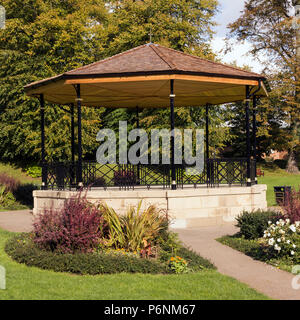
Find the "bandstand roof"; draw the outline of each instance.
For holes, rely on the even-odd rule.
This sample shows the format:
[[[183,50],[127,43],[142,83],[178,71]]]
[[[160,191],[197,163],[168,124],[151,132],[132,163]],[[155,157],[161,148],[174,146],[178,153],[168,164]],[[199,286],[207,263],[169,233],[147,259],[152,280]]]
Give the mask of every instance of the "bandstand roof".
[[[266,78],[262,75],[207,60],[155,44],[146,44],[97,62],[50,78],[35,82],[25,86],[25,91],[30,97],[43,94],[46,101],[63,105],[73,103],[76,97],[75,84],[81,84],[81,97],[83,101],[82,105],[97,107],[123,107],[127,108],[139,106],[143,108],[166,107],[170,107],[170,80],[174,79],[175,106],[198,106],[208,104],[220,104],[245,100],[245,86],[250,85],[253,91],[257,90],[256,96],[267,96]]]

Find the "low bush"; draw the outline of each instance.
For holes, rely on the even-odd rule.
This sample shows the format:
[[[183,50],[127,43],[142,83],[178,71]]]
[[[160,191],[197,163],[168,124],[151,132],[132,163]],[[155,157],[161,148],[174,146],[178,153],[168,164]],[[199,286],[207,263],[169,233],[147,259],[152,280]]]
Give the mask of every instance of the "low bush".
[[[5,187],[5,192],[11,192],[11,193],[15,192],[18,187],[19,187],[20,183],[18,180],[10,176],[5,173],[0,173],[0,185]]]
[[[9,209],[16,205],[16,200],[11,192],[7,191],[5,186],[1,185],[0,186],[0,207]]]
[[[24,205],[31,207],[33,207],[33,194],[32,194],[34,190],[38,190],[40,188],[36,185],[31,183],[26,183],[28,184],[21,184],[18,186],[14,192],[14,195],[17,201]]]
[[[42,168],[40,166],[34,165],[29,165],[31,166],[27,166],[25,169],[26,174],[33,178],[38,178],[42,176]]]
[[[64,254],[44,250],[37,247],[33,240],[34,234],[22,234],[13,237],[6,243],[5,250],[7,254],[17,262],[26,264],[28,266],[34,266],[43,269],[47,269],[59,272],[67,272],[84,275],[87,274],[93,275],[100,274],[109,274],[125,272],[128,273],[151,273],[149,274],[168,273],[166,266],[153,259],[147,259],[137,258],[126,255],[119,255],[103,253],[86,253]]]
[[[257,260],[267,262],[270,258],[271,260],[271,256],[269,256],[269,251],[265,248],[261,247],[260,243],[256,240],[252,239],[245,239],[244,237],[240,237],[237,235],[233,235],[235,236],[225,236],[217,240],[221,243],[239,251]]]
[[[208,260],[202,257],[190,248],[184,247],[178,237],[178,234],[168,230],[165,230],[159,240],[159,244],[160,248],[159,253],[159,260],[164,263],[168,263],[171,258],[178,256],[184,259],[187,263],[189,270],[193,272],[197,272],[206,269],[215,269],[215,266]]]
[[[54,209],[46,210],[35,219],[34,226],[34,242],[42,248],[52,251],[65,253],[86,252],[91,251],[99,244],[99,240],[104,237],[105,227],[104,220],[102,216],[102,213],[97,206],[91,204],[79,193],[77,196],[73,197],[66,201],[62,209],[56,210]]]
[[[269,227],[264,231],[264,235],[260,242],[261,246],[269,250],[269,255],[273,258],[285,258],[289,257],[297,264],[300,260],[300,246],[299,248],[300,240],[300,221],[293,223],[288,219],[285,220],[281,219],[275,223],[277,224],[272,224],[270,220]]]
[[[284,211],[285,215],[285,218],[290,219],[292,223],[294,223],[298,221],[300,221],[300,188],[299,191],[293,190],[289,193],[286,196],[286,198],[282,207]]]
[[[261,210],[251,211],[253,212],[244,211],[236,218],[237,224],[236,226],[240,228],[240,234],[246,238],[244,239],[256,239],[261,237],[264,235],[264,231],[268,228],[268,221],[275,222],[282,218],[282,214],[274,211],[269,210],[265,211]]]
[[[159,233],[164,229],[168,227],[168,222],[166,216],[163,211],[152,205],[143,210],[141,208],[143,202],[140,202],[137,208],[131,207],[128,209],[125,215],[119,215],[111,208],[106,205],[102,206],[103,217],[107,223],[109,232],[105,242],[103,242],[104,247],[111,247],[115,249],[125,249],[134,252],[140,252],[142,256],[147,257],[155,255],[155,250],[158,243]]]
[[[114,184],[115,186],[130,185],[135,185],[137,181],[137,178],[134,172],[135,171],[115,171],[114,174]]]

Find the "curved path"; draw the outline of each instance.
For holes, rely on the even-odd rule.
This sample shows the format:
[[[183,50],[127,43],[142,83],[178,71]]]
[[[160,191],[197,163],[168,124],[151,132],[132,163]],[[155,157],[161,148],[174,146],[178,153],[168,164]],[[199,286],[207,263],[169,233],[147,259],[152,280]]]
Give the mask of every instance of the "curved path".
[[[241,253],[214,240],[225,235],[232,235],[238,231],[233,225],[228,224],[221,226],[181,229],[174,230],[179,234],[182,241],[206,258],[215,264],[219,272],[232,277],[246,284],[260,292],[274,299],[287,300],[300,300],[300,290],[293,289],[291,284],[294,276],[287,272],[279,270],[262,262],[256,261]],[[33,217],[29,210],[20,211],[0,212],[0,228],[14,232],[27,232],[32,230],[32,225]]]
[[[220,273],[230,276],[246,284],[273,299],[288,300],[300,300],[300,290],[296,290],[292,288],[292,282],[294,278],[293,274],[283,271],[264,263],[255,260],[227,246],[223,245],[215,240],[216,239],[225,235],[234,235],[238,230],[232,225],[227,225],[221,226],[194,228],[175,230],[179,235],[181,240],[187,245],[191,247],[205,258],[209,259],[217,268]],[[298,282],[300,286],[300,281]]]
[[[32,230],[33,216],[30,210],[21,210],[17,211],[0,212],[0,228],[13,232],[28,232]]]

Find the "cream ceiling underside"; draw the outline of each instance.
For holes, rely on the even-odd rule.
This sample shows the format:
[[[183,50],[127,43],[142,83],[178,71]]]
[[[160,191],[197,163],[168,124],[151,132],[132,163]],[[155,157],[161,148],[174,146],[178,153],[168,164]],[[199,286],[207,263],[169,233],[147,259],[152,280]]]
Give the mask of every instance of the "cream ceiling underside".
[[[28,95],[32,96],[43,94],[46,101],[63,105],[75,103],[76,93],[73,84],[81,84],[81,91],[82,105],[89,106],[118,108],[122,107],[127,108],[139,106],[140,108],[170,107],[170,81],[171,77],[161,77],[122,78],[106,79],[105,78],[66,80],[62,80],[41,86],[35,89],[26,90]],[[254,80],[246,80],[219,78],[173,76],[174,82],[175,106],[199,106],[207,104],[220,104],[232,102],[241,101],[245,99],[245,85],[251,85],[253,91],[258,88],[258,81]],[[263,84],[257,95],[266,96],[267,92]]]

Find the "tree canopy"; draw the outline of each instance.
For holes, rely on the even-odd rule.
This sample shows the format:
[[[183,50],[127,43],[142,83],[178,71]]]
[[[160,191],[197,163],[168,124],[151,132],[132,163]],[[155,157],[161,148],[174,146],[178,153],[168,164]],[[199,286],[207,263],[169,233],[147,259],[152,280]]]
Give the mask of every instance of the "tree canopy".
[[[217,0],[148,0],[140,1],[128,0],[124,1],[84,0],[3,0],[2,4],[6,9],[7,15],[6,28],[0,32],[0,151],[2,160],[38,161],[40,157],[40,117],[38,100],[26,97],[23,88],[25,84],[61,73],[102,59],[150,41],[150,33],[153,41],[173,48],[214,59],[208,42],[212,36],[213,19],[217,6]],[[63,160],[70,159],[70,115],[58,106],[46,104],[46,150],[48,160]],[[83,154],[88,157],[94,153],[96,148],[96,133],[102,126],[113,127],[116,119],[131,118],[130,112],[125,110],[83,109]],[[186,114],[185,119],[190,120]]]
[[[257,58],[260,54],[267,58],[266,66],[264,71],[270,81],[272,88],[270,99],[264,99],[261,103],[261,110],[260,116],[262,120],[261,124],[263,127],[266,151],[275,148],[278,150],[289,150],[289,157],[288,170],[292,172],[298,172],[297,164],[294,160],[294,154],[300,154],[300,102],[299,98],[300,74],[299,63],[300,65],[299,48],[299,35],[300,29],[296,27],[295,13],[293,5],[300,4],[298,0],[246,0],[244,9],[240,16],[236,21],[229,25],[230,32],[229,37],[236,39],[238,41],[249,41],[252,45],[251,54]]]

